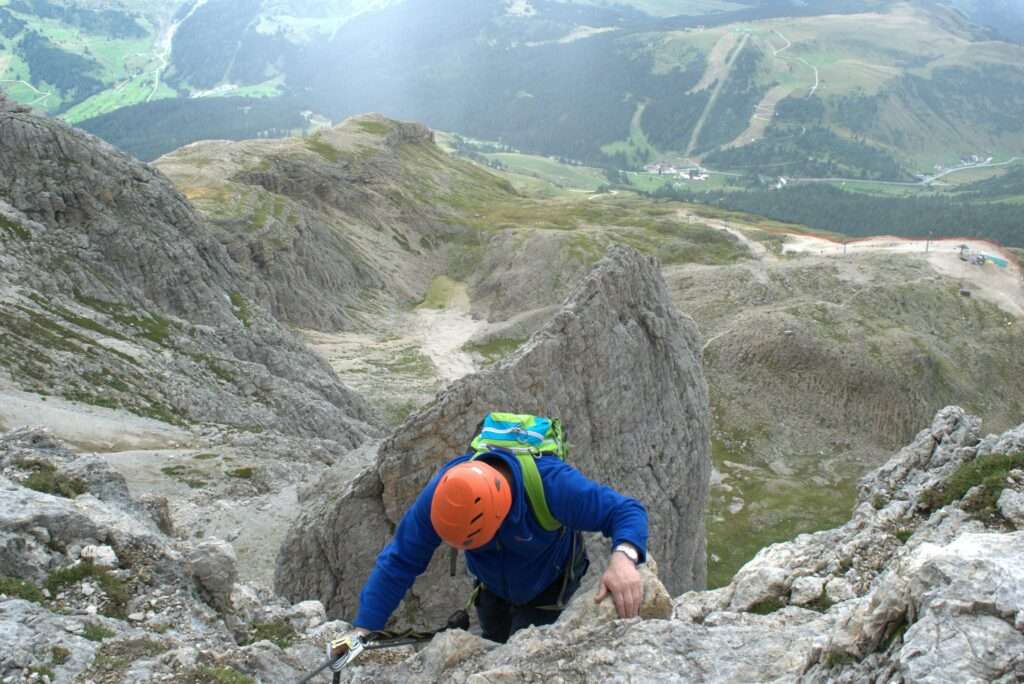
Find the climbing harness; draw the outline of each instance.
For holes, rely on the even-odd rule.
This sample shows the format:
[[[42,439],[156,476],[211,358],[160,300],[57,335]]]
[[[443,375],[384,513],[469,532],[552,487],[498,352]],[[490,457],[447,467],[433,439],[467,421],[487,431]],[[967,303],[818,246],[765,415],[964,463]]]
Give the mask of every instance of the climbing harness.
[[[410,630],[399,632],[381,630],[370,632],[365,635],[351,635],[331,641],[327,645],[327,658],[313,671],[300,680],[297,684],[306,684],[323,671],[329,668],[333,673],[333,684],[340,684],[342,669],[360,655],[363,651],[397,647],[416,644],[428,641],[437,634],[452,629],[468,630],[470,625],[469,616],[467,610],[459,610],[450,616],[445,626],[436,630],[425,632]]]

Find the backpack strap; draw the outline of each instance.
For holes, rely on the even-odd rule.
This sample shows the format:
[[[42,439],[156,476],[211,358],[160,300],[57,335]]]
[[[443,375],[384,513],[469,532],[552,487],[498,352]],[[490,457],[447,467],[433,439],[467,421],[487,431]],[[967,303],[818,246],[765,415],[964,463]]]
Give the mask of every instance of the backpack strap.
[[[517,454],[523,476],[525,490],[532,510],[537,521],[547,532],[556,531],[562,527],[561,523],[552,515],[546,501],[541,477],[534,457],[527,454]]]

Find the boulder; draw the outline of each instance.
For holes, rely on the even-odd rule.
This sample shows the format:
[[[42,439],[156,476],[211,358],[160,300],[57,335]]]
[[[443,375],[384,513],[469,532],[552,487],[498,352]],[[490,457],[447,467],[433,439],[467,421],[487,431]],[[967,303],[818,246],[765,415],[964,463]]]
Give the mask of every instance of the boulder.
[[[323,605],[319,601],[312,600],[301,602],[290,607],[286,613],[286,618],[294,630],[298,633],[303,633],[324,624],[327,620],[326,612]]]
[[[1024,676],[1024,636],[1014,624],[1024,605],[1024,531],[1010,534],[965,533],[948,545],[921,544],[908,556],[895,563],[881,578],[869,600],[865,600],[848,619],[837,623],[819,664],[810,669],[811,681],[827,681],[834,662],[860,660],[873,652],[883,651],[883,659],[902,681],[1020,681]],[[856,664],[850,669],[863,675],[879,670],[879,662],[865,661]]]
[[[231,605],[231,594],[238,576],[237,569],[237,558],[233,547],[228,542],[221,540],[209,540],[192,547],[187,554],[189,570],[210,605],[219,609],[228,609]]]
[[[117,568],[119,564],[118,558],[115,552],[110,546],[104,545],[90,545],[83,548],[80,553],[80,558],[83,560],[91,561],[93,565],[100,568],[111,569]]]
[[[567,625],[592,624],[607,624],[617,619],[617,613],[610,595],[606,595],[600,603],[595,601],[600,574],[594,572],[589,575],[590,579],[575,595],[558,621]],[[658,567],[652,556],[645,563],[639,566],[642,583],[642,597],[639,615],[640,619],[670,619],[673,614],[672,598],[658,576]]]
[[[74,479],[83,483],[87,491],[101,500],[113,503],[123,508],[131,507],[131,499],[125,478],[110,466],[108,462],[96,455],[83,455],[58,468],[58,473],[66,477]]]
[[[108,530],[87,514],[77,502],[27,489],[0,476],[0,575],[24,578],[36,582],[43,582],[49,570],[70,561],[61,549],[98,544],[107,537]]]
[[[998,500],[997,505],[1001,515],[1014,525],[1019,530],[1024,528],[1024,493],[1008,488],[1004,489]]]
[[[628,248],[616,247],[577,286],[556,316],[515,353],[496,366],[456,382],[379,446],[374,464],[354,477],[351,472],[331,472],[304,506],[278,554],[275,589],[292,600],[321,599],[331,616],[351,616],[356,608],[358,594],[378,554],[408,506],[440,465],[465,450],[482,415],[491,410],[509,410],[561,417],[568,429],[572,463],[590,478],[607,483],[645,503],[650,517],[650,550],[659,560],[664,585],[674,594],[705,585],[705,543],[703,513],[710,473],[708,396],[700,360],[700,339],[694,323],[674,310],[656,261]],[[400,622],[426,624],[442,621],[465,600],[470,586],[464,570],[458,583],[448,577],[447,553],[439,553],[400,608]]]

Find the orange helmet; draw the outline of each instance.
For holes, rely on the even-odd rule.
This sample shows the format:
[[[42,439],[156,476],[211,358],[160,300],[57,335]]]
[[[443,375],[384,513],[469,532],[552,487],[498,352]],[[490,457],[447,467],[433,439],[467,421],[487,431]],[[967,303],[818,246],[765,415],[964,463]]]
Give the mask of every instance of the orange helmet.
[[[511,495],[506,479],[493,467],[480,461],[471,461],[456,465],[443,474],[435,489],[431,504],[431,523],[438,535],[450,546],[470,550],[484,545],[493,538],[511,508]]]

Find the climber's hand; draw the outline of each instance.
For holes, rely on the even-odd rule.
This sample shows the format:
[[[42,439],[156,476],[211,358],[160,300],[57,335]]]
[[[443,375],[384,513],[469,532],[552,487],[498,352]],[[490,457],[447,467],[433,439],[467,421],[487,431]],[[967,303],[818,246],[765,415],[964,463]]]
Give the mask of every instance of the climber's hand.
[[[638,616],[642,598],[642,582],[639,572],[633,562],[622,553],[613,553],[607,569],[601,578],[594,602],[599,602],[611,593],[619,618],[630,618]]]

